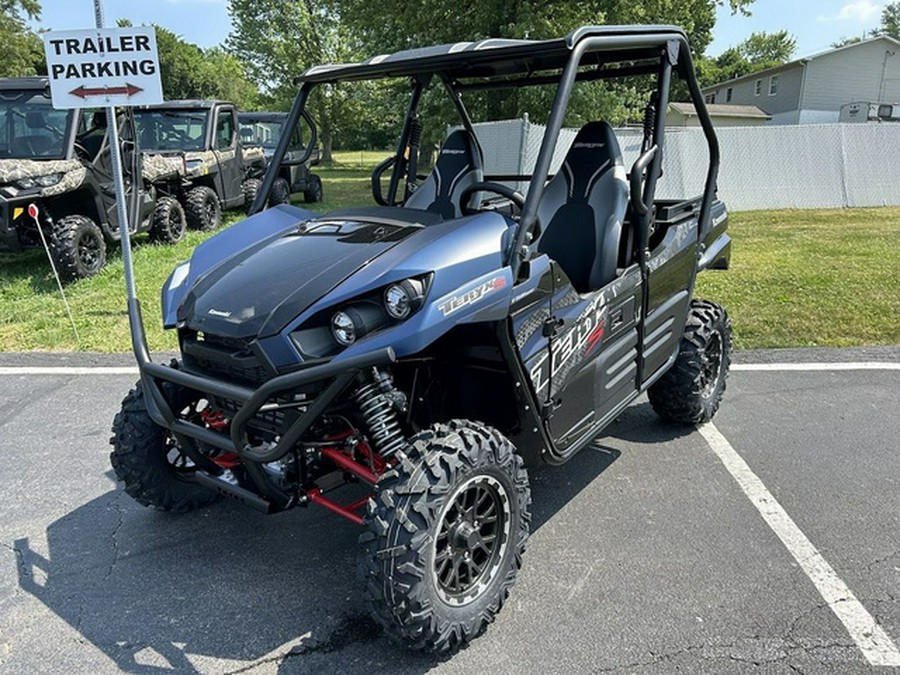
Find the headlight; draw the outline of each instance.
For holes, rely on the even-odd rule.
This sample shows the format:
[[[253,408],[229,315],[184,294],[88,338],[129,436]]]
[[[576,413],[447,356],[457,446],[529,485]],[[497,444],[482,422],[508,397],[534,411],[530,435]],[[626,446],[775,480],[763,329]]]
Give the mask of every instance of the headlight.
[[[408,279],[388,287],[384,293],[384,300],[385,308],[389,316],[398,320],[406,319],[412,312],[420,307],[424,298],[425,284],[422,279]]]
[[[384,295],[386,309],[388,313],[392,318],[400,320],[404,319],[409,316],[411,309],[411,299],[408,292],[400,285],[395,284],[387,288]]]
[[[32,189],[36,187],[49,187],[58,184],[62,178],[63,174],[61,173],[54,173],[33,178],[24,178],[15,182],[15,185],[21,189],[25,190]]]
[[[61,181],[63,174],[61,173],[56,173],[37,177],[35,180],[37,184],[43,187],[49,187],[57,184]]]
[[[356,327],[352,319],[349,314],[343,311],[338,311],[333,316],[331,322],[332,333],[336,341],[343,346],[348,346],[354,343],[356,339]]]
[[[189,159],[185,160],[185,172],[190,173],[199,170],[204,167],[204,160],[199,158],[195,159]]]
[[[341,346],[348,346],[368,334],[384,326],[386,322],[385,311],[380,305],[370,302],[360,302],[346,306],[332,315],[331,324],[331,330],[334,338]]]

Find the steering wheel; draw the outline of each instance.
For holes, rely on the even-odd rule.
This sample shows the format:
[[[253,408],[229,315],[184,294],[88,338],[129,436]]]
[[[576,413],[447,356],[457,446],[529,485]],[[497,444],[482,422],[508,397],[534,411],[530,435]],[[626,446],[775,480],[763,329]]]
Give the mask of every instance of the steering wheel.
[[[479,212],[479,210],[471,208],[468,205],[473,194],[483,191],[492,192],[510,200],[521,212],[524,208],[525,198],[523,194],[503,184],[491,182],[477,182],[464,189],[460,196],[460,210],[463,215],[471,215]]]
[[[73,147],[76,152],[76,154],[82,156],[84,159],[89,160],[91,159],[89,151],[77,140],[73,142]]]
[[[187,133],[174,128],[169,128],[167,129],[163,129],[161,133],[161,141],[165,143],[171,142],[177,144],[187,142],[191,140]]]

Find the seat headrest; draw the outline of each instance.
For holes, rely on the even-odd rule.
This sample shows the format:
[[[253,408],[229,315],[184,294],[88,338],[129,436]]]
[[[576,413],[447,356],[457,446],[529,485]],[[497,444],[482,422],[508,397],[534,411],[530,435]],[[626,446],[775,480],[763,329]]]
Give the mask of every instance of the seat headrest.
[[[462,159],[468,159],[478,167],[481,167],[481,154],[476,142],[470,133],[464,129],[457,129],[450,133],[441,148],[437,161],[440,162],[457,158]]]
[[[569,193],[571,198],[586,200],[590,189],[600,175],[617,164],[622,164],[622,157],[618,142],[611,126],[606,121],[593,121],[586,124],[579,130],[568,151],[560,171],[566,173],[569,184]]]
[[[102,110],[98,110],[93,113],[92,118],[91,124],[93,128],[106,128],[108,124],[106,111]]]

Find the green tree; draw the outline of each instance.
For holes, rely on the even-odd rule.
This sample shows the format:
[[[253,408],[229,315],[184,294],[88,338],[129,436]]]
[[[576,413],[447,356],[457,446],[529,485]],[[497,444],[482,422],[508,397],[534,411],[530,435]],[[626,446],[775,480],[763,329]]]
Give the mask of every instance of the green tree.
[[[775,33],[755,32],[738,46],[738,51],[744,59],[754,66],[768,67],[782,64],[790,60],[795,53],[797,44],[796,39],[788,31],[784,30]]]
[[[716,58],[703,57],[698,66],[699,76],[702,86],[715,84],[786,63],[792,58],[796,49],[796,39],[785,30],[774,33],[756,32],[739,44],[726,50]]]
[[[252,76],[269,96],[273,106],[285,109],[296,90],[292,78],[313,64],[344,61],[430,44],[476,40],[489,37],[541,39],[562,36],[578,25],[612,23],[674,23],[682,26],[690,36],[693,51],[699,55],[710,42],[717,6],[729,6],[734,12],[746,12],[754,0],[590,0],[574,3],[567,0],[484,0],[472,4],[439,0],[417,3],[402,0],[228,0],[233,29],[226,42],[226,49],[248,64]],[[357,87],[320,88],[309,105],[319,122],[324,158],[329,156],[332,141],[355,138],[366,129],[379,130],[396,118],[396,106],[401,102],[397,85],[374,85],[360,94]],[[639,85],[615,86],[596,83],[580,88],[570,108],[570,123],[599,114],[618,122],[631,115],[646,103],[646,94]],[[467,105],[478,118],[516,117],[528,111],[537,122],[546,117],[553,91],[551,86],[540,90],[514,90],[467,96]],[[422,102],[423,115],[436,114],[441,121],[453,119],[452,110],[437,86],[433,86]],[[444,132],[439,123],[426,129],[426,141]],[[597,101],[602,100],[603,111],[597,111]]]
[[[0,0],[0,34],[3,42],[0,57],[0,77],[12,77],[31,76],[46,73],[42,42],[40,38],[27,24],[27,19],[36,19],[40,17],[41,7],[38,0]]]
[[[154,24],[160,62],[160,73],[165,97],[170,100],[181,99],[218,99],[231,101],[243,109],[252,109],[257,105],[259,96],[257,88],[247,77],[244,66],[237,58],[218,47],[203,49],[169,30]],[[131,25],[127,20],[118,20],[118,26]]]
[[[886,5],[883,9],[879,34],[887,35],[896,39],[900,40],[900,0],[895,0]]]
[[[727,5],[735,12],[746,12],[754,0],[646,0],[640,3],[629,0],[586,0],[582,2],[571,2],[567,0],[485,0],[475,3],[462,3],[443,0],[424,3],[411,3],[406,0],[337,0],[342,14],[362,45],[369,51],[382,52],[424,45],[494,37],[539,39],[557,37],[580,25],[593,24],[647,24],[672,23],[683,27],[689,35],[694,52],[700,55],[711,40],[717,6]]]
[[[422,3],[411,3],[406,0],[335,0],[355,40],[354,45],[359,52],[374,54],[437,43],[449,43],[495,37],[508,38],[546,39],[564,35],[576,26],[595,24],[677,24],[687,32],[694,55],[702,54],[711,39],[718,6],[728,6],[735,12],[747,12],[752,0],[601,0],[570,1],[566,0],[482,0],[476,3],[461,3],[444,0]],[[602,117],[618,122],[637,117],[646,102],[646,82],[596,83],[578,88],[568,110],[567,124],[577,124],[584,119]],[[546,119],[554,92],[553,87],[522,90],[511,89],[480,96],[466,96],[467,104],[475,116],[485,119],[515,118],[526,112],[538,123]]]
[[[865,37],[855,36],[849,37],[843,37],[836,41],[831,44],[831,47],[836,49],[851,45],[862,41]]]
[[[203,60],[202,79],[207,83],[209,91],[217,98],[234,102],[240,108],[244,110],[252,110],[258,106],[260,97],[257,86],[248,79],[245,66],[240,60],[220,47],[214,47],[203,50]]]
[[[287,110],[297,90],[293,79],[312,65],[353,60],[350,37],[340,19],[338,8],[331,3],[319,0],[229,0],[228,8],[233,27],[225,43],[226,50],[246,64],[253,81],[260,83],[270,108]],[[358,118],[364,108],[359,100],[348,97],[344,88],[318,87],[308,106],[317,120],[322,148],[322,161],[331,162],[332,143],[338,131]]]

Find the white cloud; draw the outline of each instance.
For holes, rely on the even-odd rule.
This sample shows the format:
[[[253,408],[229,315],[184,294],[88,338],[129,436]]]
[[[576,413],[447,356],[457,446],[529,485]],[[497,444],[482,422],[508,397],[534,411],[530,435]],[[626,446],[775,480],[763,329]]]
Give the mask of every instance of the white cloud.
[[[822,22],[837,22],[870,23],[879,17],[883,9],[882,5],[871,0],[850,0],[842,5],[836,14],[827,16],[823,15],[818,16],[818,20]]]

